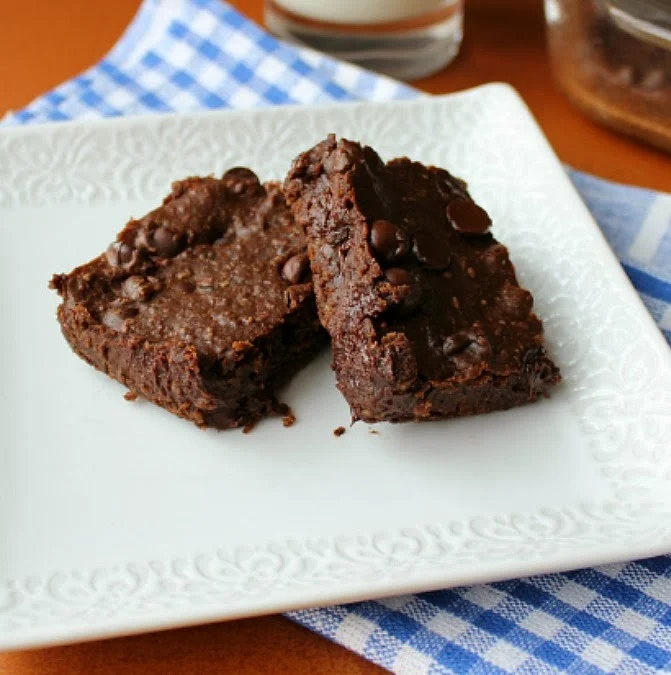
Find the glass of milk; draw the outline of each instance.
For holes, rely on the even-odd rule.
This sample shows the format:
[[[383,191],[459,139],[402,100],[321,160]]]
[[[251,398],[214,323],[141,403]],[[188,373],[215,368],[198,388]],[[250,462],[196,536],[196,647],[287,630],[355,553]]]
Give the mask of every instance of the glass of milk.
[[[462,37],[463,15],[463,0],[265,0],[265,19],[267,27],[277,35],[400,79],[413,80],[440,70],[457,55]]]

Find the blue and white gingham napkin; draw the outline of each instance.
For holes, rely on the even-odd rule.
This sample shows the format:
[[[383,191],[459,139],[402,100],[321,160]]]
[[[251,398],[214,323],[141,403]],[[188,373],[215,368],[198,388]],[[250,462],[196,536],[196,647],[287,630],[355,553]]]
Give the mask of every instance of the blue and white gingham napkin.
[[[287,616],[394,672],[411,674],[520,672],[633,673],[671,672],[671,555],[643,561],[492,584],[295,612]],[[9,125],[143,113],[227,107],[246,108],[277,104],[359,99],[382,100],[410,98],[419,94],[409,87],[308,50],[299,49],[276,40],[220,0],[145,0],[131,26],[107,57],[91,69],[51,91],[3,121]],[[671,195],[614,184],[571,170],[571,177],[667,339],[671,342]]]

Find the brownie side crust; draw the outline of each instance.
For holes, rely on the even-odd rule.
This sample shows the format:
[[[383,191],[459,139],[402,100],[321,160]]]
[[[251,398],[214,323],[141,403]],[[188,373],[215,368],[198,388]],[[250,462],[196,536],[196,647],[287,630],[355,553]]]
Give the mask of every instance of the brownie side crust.
[[[64,299],[57,312],[62,331],[73,350],[86,361],[128,387],[131,391],[202,427],[226,428],[251,425],[262,416],[287,412],[275,397],[276,390],[324,345],[327,337],[318,321],[302,231],[293,220],[278,184],[261,185],[253,172],[237,167],[220,178],[191,178],[175,183],[163,205],[139,220],[131,220],[104,254],[68,274],[54,275],[51,284]]]
[[[486,212],[474,203],[463,182],[442,169],[423,166],[404,157],[385,164],[371,148],[333,136],[296,158],[284,186],[296,220],[305,228],[320,320],[331,335],[338,386],[350,405],[353,417],[369,422],[423,420],[474,414],[512,407],[536,400],[560,380],[559,372],[544,350],[542,323],[532,311],[532,295],[518,285],[506,248],[489,233],[491,222]]]

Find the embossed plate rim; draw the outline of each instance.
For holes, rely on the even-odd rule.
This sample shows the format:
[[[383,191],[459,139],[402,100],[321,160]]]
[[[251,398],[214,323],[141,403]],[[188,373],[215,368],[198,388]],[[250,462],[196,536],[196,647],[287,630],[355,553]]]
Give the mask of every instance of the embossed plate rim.
[[[635,420],[627,427],[593,428],[591,446],[611,495],[607,500],[496,516],[474,516],[467,521],[442,522],[379,532],[358,532],[322,539],[275,541],[155,559],[126,561],[115,567],[56,570],[39,577],[0,579],[0,648],[16,648],[111,636],[304,607],[566,569],[618,560],[626,555],[647,556],[671,550],[671,503],[659,494],[660,487],[668,486],[671,472],[653,439],[635,436],[627,444],[628,434],[639,431]],[[34,128],[0,130],[0,152],[13,146],[14,139],[37,139],[34,151],[40,151],[40,139],[61,136],[77,142],[77,131],[146,127],[148,132],[169,129],[180,120],[206,133],[224,119],[253,126],[257,119],[275,119],[288,124],[291,116],[327,115],[334,111],[346,119],[369,115],[393,116],[399,110],[459,115],[459,105],[500,106],[511,115],[512,128],[518,122],[530,138],[519,139],[524,153],[533,152],[546,156],[549,180],[560,181],[565,192],[568,179],[518,97],[507,85],[496,84],[438,98],[390,104],[367,103],[241,111],[222,111],[52,124]],[[597,231],[574,191],[571,203],[547,221],[560,224],[565,214],[592,223],[590,244],[598,254],[592,283],[613,282],[621,292],[613,311],[626,309],[665,368],[671,363],[665,343]],[[49,157],[41,175],[34,173],[35,157],[16,157],[13,166],[0,164],[0,208],[21,205],[22,194],[7,192],[8,174],[19,175],[24,161],[25,171],[14,184],[39,184],[43,195],[69,200],[80,197],[104,200],[102,177],[93,178],[63,169],[62,174],[50,176]],[[588,390],[580,403],[589,423],[600,400],[590,401]],[[548,335],[553,335],[553,307],[547,306]],[[637,373],[624,373],[621,380],[631,387]],[[572,364],[562,362],[567,381],[571,382]],[[606,317],[617,328],[623,324],[619,316]],[[610,432],[619,433],[614,446],[608,439]],[[630,455],[634,450],[641,455],[633,466]],[[513,260],[522,249],[511,244]],[[668,390],[658,385],[656,391],[666,396]],[[141,187],[153,194],[153,184]],[[141,154],[128,162],[144,161]],[[599,277],[599,265],[607,276]],[[476,565],[485,557],[487,565]]]

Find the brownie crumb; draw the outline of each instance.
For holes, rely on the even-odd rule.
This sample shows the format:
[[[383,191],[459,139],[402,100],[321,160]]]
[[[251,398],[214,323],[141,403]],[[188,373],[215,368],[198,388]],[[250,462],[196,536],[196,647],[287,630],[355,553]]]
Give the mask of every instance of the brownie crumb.
[[[284,427],[288,428],[294,425],[296,421],[296,416],[291,411],[287,411],[289,412],[282,418],[282,422]]]
[[[137,393],[136,393],[132,391],[129,391],[124,394],[124,399],[127,401],[131,402],[136,401],[138,397]]]
[[[333,435],[337,437],[339,437],[346,433],[346,428],[343,426],[339,426],[333,430]]]
[[[374,435],[380,435],[378,431],[372,428],[370,428],[368,432],[369,434]]]

